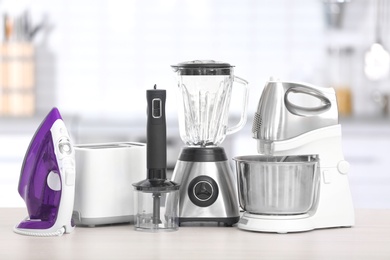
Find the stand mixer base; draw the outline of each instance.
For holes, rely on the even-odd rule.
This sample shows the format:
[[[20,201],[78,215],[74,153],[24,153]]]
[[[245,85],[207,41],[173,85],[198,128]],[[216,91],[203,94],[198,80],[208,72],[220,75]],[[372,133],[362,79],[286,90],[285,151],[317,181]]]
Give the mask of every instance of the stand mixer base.
[[[238,228],[245,230],[251,231],[264,232],[279,233],[300,232],[312,230],[316,228],[312,220],[312,217],[308,214],[295,215],[283,216],[273,216],[252,214],[247,212],[245,212],[241,218],[238,223]]]
[[[317,229],[330,228],[351,227],[354,223],[347,224],[348,221],[344,222],[343,221],[339,222],[335,220],[320,224],[321,221],[314,215],[309,214],[309,213],[297,215],[276,216],[274,215],[263,215],[253,214],[245,212],[242,216],[238,223],[237,228],[244,230],[260,232],[279,233],[283,234],[286,233],[299,232],[303,232],[312,230]]]

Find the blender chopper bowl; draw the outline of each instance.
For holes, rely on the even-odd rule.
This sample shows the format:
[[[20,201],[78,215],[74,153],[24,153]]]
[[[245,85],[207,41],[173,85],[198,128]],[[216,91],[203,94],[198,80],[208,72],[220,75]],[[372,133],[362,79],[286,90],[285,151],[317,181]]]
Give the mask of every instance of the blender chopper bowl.
[[[176,184],[168,180],[145,180],[138,183],[135,187],[135,201],[136,217],[134,225],[137,231],[157,232],[160,231],[175,231],[179,228],[178,217],[179,186]]]
[[[186,145],[195,146],[215,146],[220,144],[224,139],[226,135],[234,133],[241,129],[245,124],[247,119],[246,115],[248,92],[247,86],[248,82],[238,77],[233,75],[233,66],[227,63],[219,62],[208,60],[197,60],[193,61],[180,63],[172,66],[178,77],[178,100],[180,100],[179,107],[179,120],[180,134],[182,139]],[[243,106],[239,122],[234,126],[228,128],[228,118],[233,82],[236,82],[245,87]]]
[[[318,165],[318,158],[315,156],[272,156],[250,155],[234,157],[238,179],[239,201],[242,208],[249,213],[268,215],[290,215],[303,214],[309,211],[313,206],[315,200],[318,187],[319,178],[317,169]]]

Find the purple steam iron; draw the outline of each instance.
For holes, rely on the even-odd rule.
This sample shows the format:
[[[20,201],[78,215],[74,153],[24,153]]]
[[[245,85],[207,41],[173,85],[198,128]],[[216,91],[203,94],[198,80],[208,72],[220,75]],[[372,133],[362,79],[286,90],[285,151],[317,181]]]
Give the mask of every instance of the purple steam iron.
[[[24,200],[26,204],[29,216],[14,228],[14,232],[19,234],[35,236],[60,236],[64,233],[70,233],[74,228],[72,221],[72,214],[74,201],[75,183],[75,159],[74,150],[70,140],[69,135],[61,116],[57,108],[53,108],[43,121],[39,127],[31,141],[25,156],[21,171],[18,189],[19,193]]]

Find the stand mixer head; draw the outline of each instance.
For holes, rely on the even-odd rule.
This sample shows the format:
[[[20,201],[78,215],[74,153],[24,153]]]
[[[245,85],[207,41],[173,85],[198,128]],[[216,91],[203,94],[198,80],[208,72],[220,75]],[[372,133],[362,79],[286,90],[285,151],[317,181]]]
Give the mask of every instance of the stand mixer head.
[[[272,151],[272,143],[293,138],[308,132],[325,127],[338,124],[338,111],[335,92],[332,88],[321,88],[311,85],[288,82],[274,81],[272,80],[266,83],[255,114],[252,129],[253,138],[257,139],[258,143],[258,152],[264,154],[272,155],[274,151]]]

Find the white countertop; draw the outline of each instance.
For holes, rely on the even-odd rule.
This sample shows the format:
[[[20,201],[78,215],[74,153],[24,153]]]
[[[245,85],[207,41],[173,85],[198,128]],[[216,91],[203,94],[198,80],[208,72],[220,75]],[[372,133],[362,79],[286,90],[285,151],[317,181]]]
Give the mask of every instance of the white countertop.
[[[197,259],[312,259],[354,259],[390,259],[390,210],[384,210],[362,209],[356,210],[356,225],[351,228],[340,228],[317,230],[308,232],[284,234],[274,234],[250,232],[240,230],[235,227],[181,227],[177,232],[155,233],[147,233],[134,231],[132,225],[119,225],[89,228],[77,227],[73,233],[57,237],[44,238],[23,236],[13,233],[13,226],[18,223],[25,217],[26,211],[20,208],[0,208],[0,259],[123,259]]]

